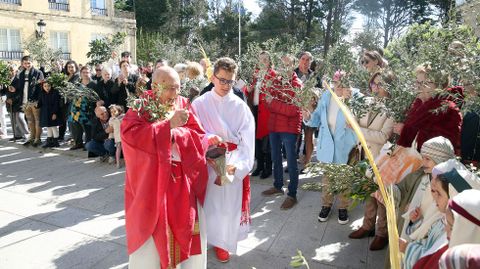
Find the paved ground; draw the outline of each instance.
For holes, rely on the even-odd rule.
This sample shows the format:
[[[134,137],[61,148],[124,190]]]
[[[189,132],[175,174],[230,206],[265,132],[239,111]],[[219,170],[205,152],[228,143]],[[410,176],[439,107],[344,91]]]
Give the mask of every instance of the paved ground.
[[[127,268],[127,257],[125,243],[123,200],[124,170],[87,158],[84,151],[67,151],[65,147],[57,149],[44,151],[1,140],[0,145],[0,268]],[[238,256],[233,256],[229,263],[219,265],[210,249],[208,268],[258,268],[289,268],[290,260],[299,248],[308,260],[311,268],[383,268],[385,252],[369,252],[368,246],[371,239],[351,240],[347,237],[349,232],[360,225],[364,207],[359,206],[350,213],[351,224],[342,226],[337,223],[335,212],[327,223],[318,223],[317,216],[320,205],[320,192],[298,191],[299,204],[290,211],[279,210],[283,197],[264,198],[259,194],[271,184],[270,179],[264,180],[254,179],[252,186],[252,213],[253,223],[248,238],[240,243]],[[314,178],[302,178],[301,183],[318,180]]]

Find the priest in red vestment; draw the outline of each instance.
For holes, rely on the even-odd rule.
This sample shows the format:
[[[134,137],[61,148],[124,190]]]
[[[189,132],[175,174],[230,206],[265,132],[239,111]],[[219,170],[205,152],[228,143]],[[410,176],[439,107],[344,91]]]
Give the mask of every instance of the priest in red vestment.
[[[155,111],[147,106],[139,110],[131,109],[126,113],[121,126],[122,143],[126,166],[125,201],[127,247],[129,255],[129,268],[153,269],[178,268],[206,268],[206,227],[202,206],[204,201],[208,177],[205,155],[205,151],[208,146],[204,131],[191,111],[188,100],[178,95],[180,87],[179,75],[170,67],[160,67],[153,75],[152,91],[147,91],[142,98],[142,102],[159,102],[169,109],[165,118],[156,116]]]

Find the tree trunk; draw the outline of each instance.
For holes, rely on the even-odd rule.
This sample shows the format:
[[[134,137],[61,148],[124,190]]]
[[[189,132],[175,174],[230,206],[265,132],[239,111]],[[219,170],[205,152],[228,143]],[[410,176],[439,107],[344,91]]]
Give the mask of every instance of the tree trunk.
[[[295,24],[295,0],[290,0],[290,30],[291,34],[295,36],[296,29]]]
[[[328,3],[328,12],[326,20],[326,25],[324,43],[324,57],[326,57],[330,46],[331,38],[331,33],[333,21],[332,20],[333,16],[333,12],[334,6],[331,0]]]
[[[312,28],[313,14],[313,10],[314,0],[309,0],[308,2],[307,11],[306,32],[306,37],[311,37]]]
[[[392,16],[392,5],[389,5],[385,7],[385,14],[386,12],[384,27],[384,33],[383,37],[384,37],[383,47],[386,48],[389,42],[391,29],[392,25],[391,17],[389,16]]]

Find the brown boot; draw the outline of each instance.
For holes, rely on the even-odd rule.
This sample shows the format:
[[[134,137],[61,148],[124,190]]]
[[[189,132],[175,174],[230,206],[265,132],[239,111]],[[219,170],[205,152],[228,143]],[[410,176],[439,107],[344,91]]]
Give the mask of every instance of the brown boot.
[[[283,195],[284,193],[283,191],[278,189],[274,187],[271,188],[266,190],[262,192],[262,195],[265,196],[279,195]]]
[[[375,235],[375,230],[367,230],[362,227],[357,230],[349,234],[349,238],[354,239],[359,239],[367,237],[371,237]]]
[[[375,237],[371,244],[370,245],[370,250],[373,251],[381,250],[385,248],[388,243],[388,239],[387,237],[375,236]]]
[[[289,196],[287,196],[287,197],[282,204],[280,208],[283,210],[287,210],[290,209],[297,203],[297,199]]]

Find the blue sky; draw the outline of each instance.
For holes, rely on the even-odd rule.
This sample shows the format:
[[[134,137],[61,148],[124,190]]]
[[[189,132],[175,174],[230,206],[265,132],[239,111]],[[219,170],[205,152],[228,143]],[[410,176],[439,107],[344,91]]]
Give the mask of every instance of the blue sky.
[[[258,15],[261,11],[261,9],[259,5],[257,0],[243,0],[243,3],[245,8],[252,13],[254,18],[258,16]],[[357,13],[353,13],[355,18],[352,25],[350,32],[350,36],[353,36],[354,33],[359,32],[362,30],[363,19],[361,15]]]

